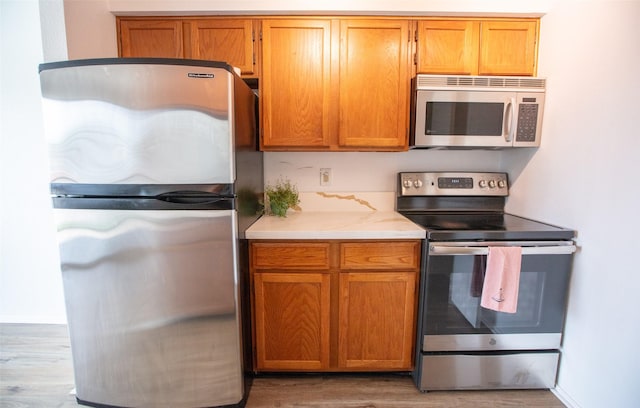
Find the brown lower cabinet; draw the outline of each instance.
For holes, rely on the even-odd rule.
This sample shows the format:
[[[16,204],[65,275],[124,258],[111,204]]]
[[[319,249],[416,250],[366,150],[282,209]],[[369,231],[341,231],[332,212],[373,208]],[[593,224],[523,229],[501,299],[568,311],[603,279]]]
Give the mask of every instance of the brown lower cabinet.
[[[250,242],[251,293],[254,370],[263,372],[278,371],[402,371],[412,369],[416,311],[417,283],[419,273],[421,240],[308,240],[257,240]]]

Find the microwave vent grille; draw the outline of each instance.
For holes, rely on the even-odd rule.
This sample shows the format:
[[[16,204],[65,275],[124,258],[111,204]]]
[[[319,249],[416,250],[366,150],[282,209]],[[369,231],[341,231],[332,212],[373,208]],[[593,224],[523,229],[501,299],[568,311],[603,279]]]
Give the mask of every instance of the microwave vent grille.
[[[474,89],[515,90],[544,91],[546,83],[545,78],[529,77],[511,77],[489,76],[458,76],[436,75],[417,75],[417,89],[459,89],[470,90]]]

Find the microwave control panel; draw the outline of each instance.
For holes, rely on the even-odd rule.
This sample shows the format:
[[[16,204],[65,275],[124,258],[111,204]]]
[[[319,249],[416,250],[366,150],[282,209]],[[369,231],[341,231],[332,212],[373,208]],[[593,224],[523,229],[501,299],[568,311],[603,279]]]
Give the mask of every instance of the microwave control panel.
[[[514,146],[520,147],[535,146],[539,146],[541,133],[543,108],[545,96],[544,93],[522,92],[518,92],[516,98],[516,107],[515,112],[516,120],[514,124]]]
[[[525,142],[534,142],[536,137],[538,118],[538,109],[539,105],[537,103],[519,103],[518,118],[516,130],[516,141]],[[528,99],[536,99],[534,98],[524,98],[525,102]]]

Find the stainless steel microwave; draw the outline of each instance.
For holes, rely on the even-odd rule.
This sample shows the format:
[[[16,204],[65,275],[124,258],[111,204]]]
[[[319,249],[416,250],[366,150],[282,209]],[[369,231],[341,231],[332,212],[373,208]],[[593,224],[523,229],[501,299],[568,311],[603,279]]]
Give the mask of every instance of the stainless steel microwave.
[[[486,148],[535,147],[540,145],[540,140],[545,94],[545,79],[532,77],[464,76],[432,75],[417,75],[414,87],[411,135],[411,148]]]

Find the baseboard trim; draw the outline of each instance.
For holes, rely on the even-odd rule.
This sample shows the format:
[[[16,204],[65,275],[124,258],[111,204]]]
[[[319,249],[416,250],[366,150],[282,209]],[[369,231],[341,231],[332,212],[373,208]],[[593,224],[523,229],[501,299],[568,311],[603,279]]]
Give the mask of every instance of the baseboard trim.
[[[66,316],[43,316],[21,315],[0,315],[0,323],[17,324],[67,324]]]
[[[560,387],[556,386],[555,388],[549,390],[568,408],[581,408],[579,404],[572,398]]]

